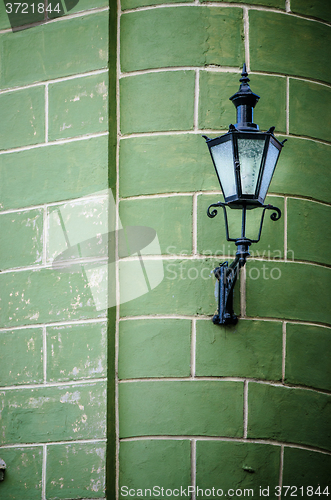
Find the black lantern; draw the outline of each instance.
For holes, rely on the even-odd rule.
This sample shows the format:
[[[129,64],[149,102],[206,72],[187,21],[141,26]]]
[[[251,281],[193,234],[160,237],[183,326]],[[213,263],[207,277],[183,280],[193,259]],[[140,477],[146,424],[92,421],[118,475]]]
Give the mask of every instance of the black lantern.
[[[267,132],[260,132],[258,126],[253,121],[253,110],[260,97],[252,92],[248,83],[250,80],[244,63],[240,88],[230,99],[236,107],[237,115],[237,123],[229,126],[229,131],[224,135],[213,139],[203,136],[206,140],[224,197],[225,203],[220,202],[213,204],[208,208],[207,214],[211,219],[217,215],[217,210],[210,211],[210,207],[222,207],[224,214],[227,240],[235,242],[237,246],[236,259],[228,266],[227,261],[213,271],[219,282],[218,312],[212,320],[217,324],[232,324],[237,322],[237,317],[232,310],[233,290],[237,277],[239,269],[244,266],[249,255],[249,246],[260,240],[265,211],[272,208],[271,219],[275,221],[281,217],[281,212],[279,208],[263,204],[284,142],[279,142],[273,134],[275,127],[271,127]],[[246,237],[246,210],[258,208],[263,208],[258,238],[253,240]],[[229,237],[226,207],[242,210],[242,220],[241,237],[233,239]]]

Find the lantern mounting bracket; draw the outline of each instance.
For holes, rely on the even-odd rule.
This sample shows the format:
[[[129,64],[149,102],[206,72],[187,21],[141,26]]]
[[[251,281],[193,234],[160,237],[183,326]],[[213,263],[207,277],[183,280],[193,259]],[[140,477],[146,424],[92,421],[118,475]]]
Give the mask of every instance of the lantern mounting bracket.
[[[252,243],[256,243],[260,240],[264,218],[266,210],[273,210],[270,216],[271,220],[276,221],[280,219],[281,215],[281,209],[270,204],[265,205],[261,205],[262,212],[259,231],[257,239],[251,239],[246,237],[246,213],[247,207],[244,205],[242,209],[242,224],[241,237],[235,239],[229,237],[228,221],[226,207],[229,206],[227,203],[219,202],[209,206],[207,210],[207,214],[209,218],[214,218],[218,213],[217,208],[222,206],[225,223],[226,237],[227,241],[234,242],[237,247],[236,257],[229,266],[227,260],[214,269],[214,274],[218,282],[218,309],[213,318],[214,324],[223,325],[236,324],[238,319],[233,310],[233,294],[234,288],[240,269],[244,266],[249,255],[249,247]],[[213,206],[214,210],[210,211]]]

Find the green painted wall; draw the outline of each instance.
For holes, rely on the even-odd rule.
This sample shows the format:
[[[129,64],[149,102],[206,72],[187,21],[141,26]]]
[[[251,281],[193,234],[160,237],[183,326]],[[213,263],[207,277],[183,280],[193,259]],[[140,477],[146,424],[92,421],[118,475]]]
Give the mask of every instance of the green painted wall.
[[[225,3],[184,2],[177,6],[170,1],[122,0],[120,19],[120,126],[119,175],[120,214],[122,223],[148,225],[157,229],[165,273],[162,283],[147,294],[120,306],[118,367],[119,405],[119,478],[120,498],[138,498],[155,485],[168,489],[169,498],[176,498],[176,488],[193,484],[201,488],[192,499],[213,497],[208,489],[254,488],[254,498],[260,498],[259,488],[270,488],[272,497],[281,485],[302,486],[304,499],[310,496],[309,486],[325,488],[329,480],[330,460],[330,256],[330,175],[327,161],[330,145],[330,74],[327,51],[330,43],[329,8],[323,1],[284,0]],[[238,90],[240,70],[244,61],[249,67],[252,90],[261,96],[253,117],[263,131],[275,124],[279,140],[288,139],[270,188],[268,201],[282,209],[282,219],[276,223],[266,219],[260,244],[251,247],[252,255],[236,292],[236,309],[242,316],[236,327],[219,328],[209,321],[216,308],[212,270],[218,261],[234,255],[235,245],[226,243],[223,218],[207,219],[206,207],[222,197],[202,135],[222,134],[235,119],[235,109],[228,98]],[[230,232],[238,232],[240,213],[230,213]],[[260,214],[253,212],[249,227],[253,234]]]

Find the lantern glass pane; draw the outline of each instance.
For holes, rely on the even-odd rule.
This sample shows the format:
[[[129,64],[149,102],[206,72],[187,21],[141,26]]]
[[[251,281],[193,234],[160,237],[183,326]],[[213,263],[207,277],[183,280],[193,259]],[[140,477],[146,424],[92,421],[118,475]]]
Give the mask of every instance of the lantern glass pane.
[[[264,147],[264,140],[252,139],[238,139],[238,149],[240,168],[240,172],[242,191],[242,195],[246,194],[251,195],[255,194]]]
[[[270,142],[269,145],[263,174],[260,191],[260,196],[264,202],[275,168],[280,152],[281,151]]]
[[[237,194],[237,191],[234,168],[233,151],[232,139],[227,141],[219,144],[210,148],[211,152],[222,187],[223,191],[224,198],[228,198]]]

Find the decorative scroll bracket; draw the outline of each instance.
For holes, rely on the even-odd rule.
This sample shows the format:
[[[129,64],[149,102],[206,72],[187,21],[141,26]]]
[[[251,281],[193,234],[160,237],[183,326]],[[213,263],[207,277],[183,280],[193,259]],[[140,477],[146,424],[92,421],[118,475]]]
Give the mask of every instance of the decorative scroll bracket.
[[[220,263],[219,267],[215,268],[214,273],[218,281],[218,309],[213,318],[214,324],[223,325],[236,324],[239,318],[234,314],[233,305],[233,293],[235,284],[239,274],[240,268],[244,266],[249,255],[249,247],[252,243],[256,243],[260,240],[265,212],[267,210],[274,210],[270,216],[271,220],[276,221],[280,219],[281,215],[281,210],[277,207],[270,205],[260,205],[263,209],[258,236],[255,240],[245,237],[246,227],[246,206],[243,207],[242,220],[242,229],[240,238],[234,239],[229,237],[228,222],[226,208],[228,205],[225,203],[219,202],[209,206],[207,212],[208,217],[213,218],[218,214],[216,208],[222,207],[224,215],[227,241],[235,242],[237,248],[236,257],[229,266],[227,261]],[[210,207],[214,207],[214,211],[210,212]]]

